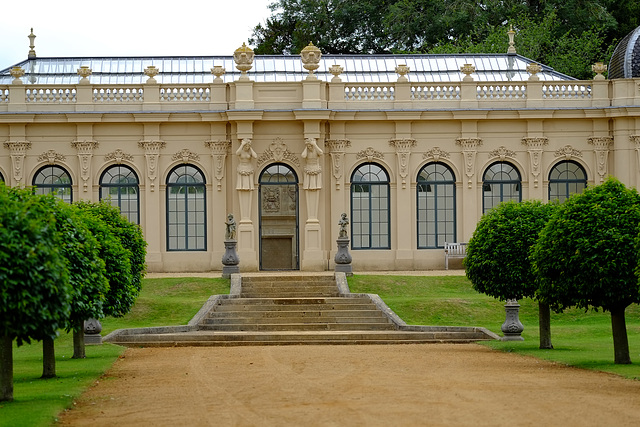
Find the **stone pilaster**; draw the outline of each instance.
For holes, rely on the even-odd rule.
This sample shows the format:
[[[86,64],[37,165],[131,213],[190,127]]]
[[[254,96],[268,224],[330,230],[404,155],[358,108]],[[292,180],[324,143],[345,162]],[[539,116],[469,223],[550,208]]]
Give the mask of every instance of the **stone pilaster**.
[[[398,163],[398,172],[402,180],[402,188],[405,189],[406,187],[406,178],[408,174],[409,168],[409,164],[411,152],[411,148],[416,146],[416,140],[411,138],[405,138],[401,139],[393,139],[389,141],[391,146],[395,147]]]
[[[522,144],[528,147],[528,150],[530,162],[530,168],[531,174],[533,178],[534,187],[538,189],[539,183],[540,168],[542,157],[543,147],[548,145],[548,138],[544,137],[522,137]]]
[[[456,144],[462,147],[462,151],[465,168],[465,173],[467,177],[468,188],[471,189],[473,183],[472,179],[475,173],[476,166],[475,162],[477,154],[477,147],[482,145],[482,138],[456,138]]]
[[[71,142],[72,147],[77,149],[80,167],[80,174],[83,184],[83,192],[87,193],[91,183],[91,167],[93,154],[93,150],[98,147],[99,143],[93,140],[78,140]]]
[[[151,192],[155,191],[155,183],[157,176],[157,169],[160,153],[160,149],[165,148],[166,142],[158,140],[140,140],[138,146],[145,149],[145,154],[147,170],[147,176],[149,180],[149,188]]]
[[[343,176],[344,166],[344,160],[345,150],[351,146],[350,140],[346,139],[330,139],[325,142],[325,146],[329,148],[330,152],[332,168],[332,174],[335,180],[335,189],[340,190]]]
[[[229,151],[231,144],[231,142],[227,140],[209,140],[205,141],[205,145],[210,148],[213,161],[213,169],[217,184],[217,190],[222,191],[222,181],[225,175],[225,167],[226,157]]]
[[[608,162],[609,146],[613,144],[613,137],[605,136],[607,137],[592,137],[588,138],[588,143],[594,145],[594,149],[596,162],[596,169],[598,173],[601,183],[604,182],[605,177],[608,172]]]

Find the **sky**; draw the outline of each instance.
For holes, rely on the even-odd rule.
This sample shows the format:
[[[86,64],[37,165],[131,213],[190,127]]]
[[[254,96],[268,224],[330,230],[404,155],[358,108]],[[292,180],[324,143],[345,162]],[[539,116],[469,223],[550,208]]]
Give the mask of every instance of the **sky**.
[[[29,51],[29,35],[32,27],[35,35],[35,49],[37,57],[108,56],[192,56],[232,55],[235,49],[248,40],[255,26],[264,22],[272,14],[268,7],[272,0],[182,0],[175,1],[107,0],[86,2],[75,0],[28,0],[24,1],[5,1],[0,10],[0,69],[4,69],[26,59]]]

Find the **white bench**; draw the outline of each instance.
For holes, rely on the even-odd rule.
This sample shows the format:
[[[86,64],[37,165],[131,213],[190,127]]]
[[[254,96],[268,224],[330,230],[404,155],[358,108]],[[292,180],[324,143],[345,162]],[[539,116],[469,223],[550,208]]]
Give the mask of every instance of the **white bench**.
[[[461,259],[465,258],[466,254],[467,243],[449,243],[445,242],[444,250],[445,252],[445,270],[449,270],[448,269],[449,258],[461,258]]]

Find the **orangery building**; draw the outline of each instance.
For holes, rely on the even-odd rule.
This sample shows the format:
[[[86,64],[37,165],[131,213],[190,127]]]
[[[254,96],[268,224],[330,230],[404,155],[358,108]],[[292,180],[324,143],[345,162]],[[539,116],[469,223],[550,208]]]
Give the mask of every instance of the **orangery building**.
[[[503,200],[560,199],[613,175],[632,188],[640,185],[640,79],[635,79],[637,29],[620,43],[609,66],[593,64],[594,79],[582,82],[518,55],[513,42],[506,54],[464,55],[324,55],[311,44],[297,56],[260,56],[243,44],[230,56],[172,57],[37,57],[33,43],[27,59],[0,71],[0,179],[12,186],[34,186],[36,192],[53,193],[69,202],[109,200],[132,222],[140,224],[148,244],[147,270],[154,272],[221,271],[227,218],[234,215],[240,271],[276,270],[333,271],[341,214],[347,214],[353,271],[443,269],[445,242],[468,242],[481,215]]]

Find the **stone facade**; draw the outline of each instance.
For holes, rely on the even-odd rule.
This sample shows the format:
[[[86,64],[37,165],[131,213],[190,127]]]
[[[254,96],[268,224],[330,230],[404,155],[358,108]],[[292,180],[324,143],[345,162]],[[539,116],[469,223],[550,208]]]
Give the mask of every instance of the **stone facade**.
[[[0,175],[10,186],[32,185],[45,174],[43,187],[61,182],[60,171],[68,173],[71,200],[98,200],[110,194],[106,177],[115,176],[114,187],[127,174],[138,185],[122,199],[144,230],[148,244],[148,271],[199,271],[222,270],[226,217],[231,212],[237,221],[237,247],[241,272],[270,267],[311,271],[333,270],[341,213],[349,214],[352,263],[354,271],[436,269],[444,267],[443,241],[468,242],[485,207],[502,199],[548,199],[576,184],[566,176],[584,173],[587,184],[597,184],[611,174],[632,188],[640,185],[640,79],[542,82],[534,74],[528,81],[476,82],[471,71],[457,83],[412,83],[406,69],[391,83],[343,83],[338,69],[330,82],[316,78],[311,65],[309,77],[293,82],[255,82],[246,70],[237,81],[224,82],[220,69],[208,84],[158,84],[155,70],[150,70],[146,84],[93,84],[86,69],[75,84],[38,85],[23,83],[17,71],[13,83],[0,86]],[[242,156],[241,145],[247,142],[255,155]],[[558,172],[561,182],[549,183]],[[284,264],[272,260],[286,256]]]

